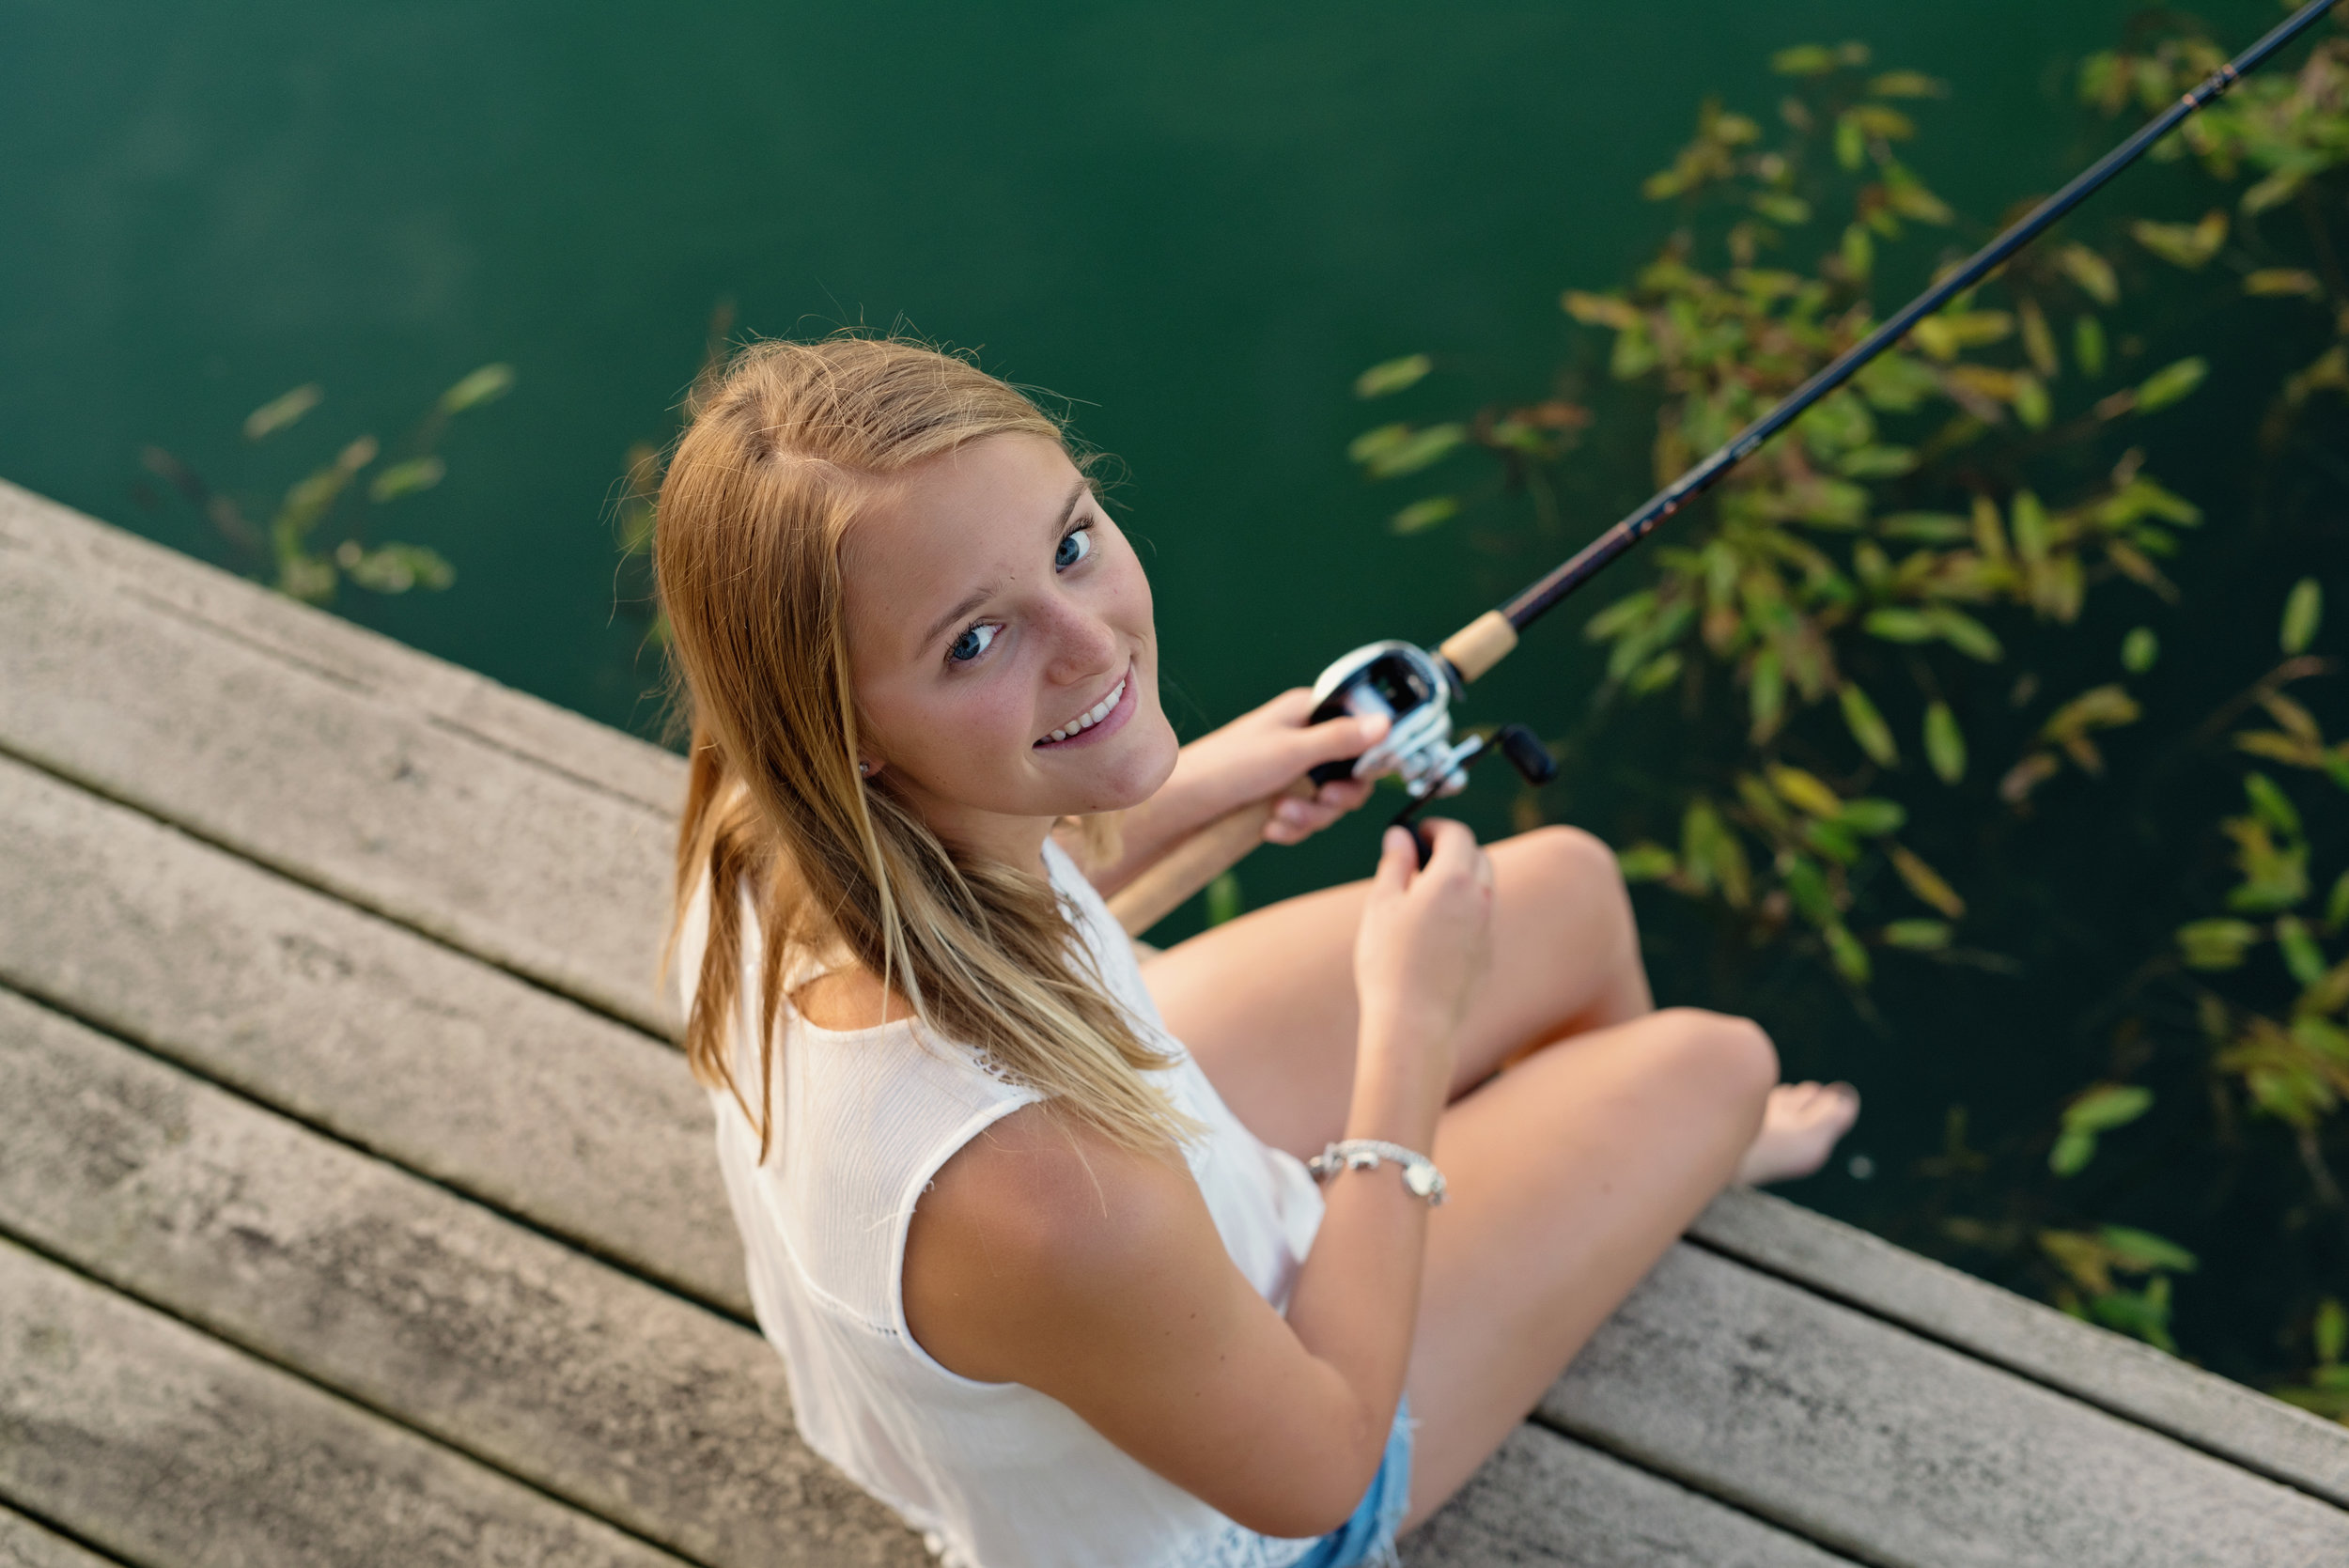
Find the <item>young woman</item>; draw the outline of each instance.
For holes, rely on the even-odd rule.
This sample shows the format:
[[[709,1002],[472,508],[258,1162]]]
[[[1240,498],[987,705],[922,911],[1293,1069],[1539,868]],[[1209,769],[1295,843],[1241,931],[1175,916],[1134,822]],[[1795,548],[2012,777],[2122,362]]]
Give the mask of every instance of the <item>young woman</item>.
[[[1151,592],[1054,422],[971,364],[906,342],[847,338],[752,347],[699,398],[659,497],[658,570],[693,722],[691,793],[679,846],[677,941],[692,1063],[717,1105],[719,1156],[743,1239],[758,1321],[787,1361],[798,1425],[810,1444],[924,1531],[949,1562],[992,1568],[1381,1563],[1494,1450],[1687,1223],[1726,1182],[1777,1180],[1815,1170],[1858,1110],[1848,1088],[1779,1087],[1772,1046],[1751,1022],[1688,1010],[1653,1011],[1626,898],[1609,850],[1583,833],[1549,828],[1480,850],[1459,824],[1437,822],[1428,866],[1392,831],[1370,880],[1261,909],[1140,965],[1101,900],[1187,831],[1377,738],[1352,718],[1311,726],[1299,691],[1180,750],[1159,706]],[[1283,807],[1268,836],[1292,842],[1362,801],[1353,783]],[[1305,1164],[1338,1143],[1319,1186]]]

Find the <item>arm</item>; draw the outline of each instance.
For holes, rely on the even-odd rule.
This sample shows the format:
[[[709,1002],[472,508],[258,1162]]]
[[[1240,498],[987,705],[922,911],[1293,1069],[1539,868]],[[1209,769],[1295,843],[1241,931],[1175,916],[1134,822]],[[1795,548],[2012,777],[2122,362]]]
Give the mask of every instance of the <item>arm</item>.
[[[1123,1150],[1036,1106],[1013,1113],[948,1161],[917,1209],[905,1263],[906,1312],[918,1343],[950,1369],[976,1379],[1020,1382],[1063,1402],[1125,1452],[1244,1525],[1271,1535],[1305,1536],[1337,1528],[1359,1501],[1376,1470],[1403,1386],[1417,1312],[1427,1210],[1389,1170],[1343,1175],[1328,1188],[1328,1210],[1283,1318],[1235,1269],[1179,1156]],[[1489,868],[1462,828],[1441,824],[1436,859],[1420,873],[1407,833],[1390,834],[1357,955],[1365,1016],[1346,1134],[1428,1147],[1452,1071],[1452,1038],[1484,952],[1491,899]]]
[[[1385,734],[1387,721],[1341,718],[1308,726],[1313,704],[1309,691],[1298,687],[1181,749],[1174,774],[1149,800],[1123,813],[1119,820],[1120,846],[1114,861],[1087,867],[1088,877],[1106,895],[1112,894],[1183,838],[1238,806],[1275,796],[1298,784],[1309,769],[1323,763],[1359,755]],[[1282,801],[1264,831],[1267,842],[1297,843],[1367,800],[1369,782],[1347,779]]]

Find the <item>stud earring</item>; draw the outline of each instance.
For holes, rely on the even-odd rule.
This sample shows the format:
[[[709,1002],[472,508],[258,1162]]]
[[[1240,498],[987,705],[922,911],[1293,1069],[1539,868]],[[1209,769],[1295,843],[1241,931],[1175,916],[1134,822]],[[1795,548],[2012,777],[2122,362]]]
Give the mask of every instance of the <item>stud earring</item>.
[[[871,765],[867,762],[861,760],[858,764],[858,771],[861,777],[868,777],[871,771]]]

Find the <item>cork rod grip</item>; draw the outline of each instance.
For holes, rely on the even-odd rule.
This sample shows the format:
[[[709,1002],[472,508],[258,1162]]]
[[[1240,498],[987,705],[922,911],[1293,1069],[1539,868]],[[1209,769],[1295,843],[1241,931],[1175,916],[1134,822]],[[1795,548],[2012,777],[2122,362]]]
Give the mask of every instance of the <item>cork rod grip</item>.
[[[1437,651],[1455,669],[1464,682],[1473,682],[1513,650],[1518,641],[1518,633],[1508,618],[1498,610],[1486,612],[1441,644]]]

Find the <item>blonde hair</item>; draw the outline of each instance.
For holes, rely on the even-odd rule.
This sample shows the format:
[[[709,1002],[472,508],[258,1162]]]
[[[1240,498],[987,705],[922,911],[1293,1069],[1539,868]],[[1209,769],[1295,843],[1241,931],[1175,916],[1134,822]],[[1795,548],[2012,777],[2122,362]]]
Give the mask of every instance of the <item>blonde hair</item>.
[[[678,683],[692,718],[689,791],[678,841],[672,950],[697,886],[708,879],[708,937],[683,1044],[697,1079],[731,1091],[768,1145],[775,1026],[787,955],[843,953],[905,999],[921,1027],[972,1048],[994,1069],[1126,1147],[1159,1147],[1191,1127],[1141,1074],[1170,1060],[1143,1042],[1109,996],[1050,883],[1031,872],[957,855],[894,794],[888,771],[867,784],[856,771],[860,723],[848,657],[841,567],[842,542],[882,481],[924,460],[988,436],[1021,433],[1068,446],[1062,428],[1019,391],[961,359],[904,339],[839,335],[817,343],[757,342],[696,390],[658,497],[655,562]],[[738,1081],[725,1035],[739,1004],[746,891],[764,938],[758,1012],[759,1109]]]

